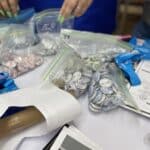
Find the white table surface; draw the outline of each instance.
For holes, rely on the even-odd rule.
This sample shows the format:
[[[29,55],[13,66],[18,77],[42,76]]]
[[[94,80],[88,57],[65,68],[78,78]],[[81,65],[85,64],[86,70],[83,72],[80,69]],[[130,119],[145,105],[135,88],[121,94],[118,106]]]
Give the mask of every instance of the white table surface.
[[[103,150],[150,150],[150,119],[140,116],[134,113],[128,111],[121,108],[118,109],[108,113],[98,114],[96,115],[89,112],[87,104],[88,104],[88,101],[86,96],[83,97],[79,99],[82,105],[82,112],[81,116],[74,121],[76,126],[86,135],[91,139],[98,144],[102,146]],[[41,150],[41,148],[45,146],[49,140],[52,134],[51,133],[47,133],[47,134],[41,137],[34,137],[37,136],[33,134],[34,138],[29,138],[25,139],[23,143],[21,144],[19,149],[22,150]],[[28,87],[32,85],[36,85],[40,79],[42,74],[45,69],[47,65],[46,64],[41,67],[17,79],[16,80],[17,86],[18,84],[20,88]],[[36,128],[36,133],[37,131],[45,128],[45,123],[44,123],[32,128]],[[0,147],[1,150],[3,148],[1,147]],[[10,149],[8,150],[11,150],[11,146]]]

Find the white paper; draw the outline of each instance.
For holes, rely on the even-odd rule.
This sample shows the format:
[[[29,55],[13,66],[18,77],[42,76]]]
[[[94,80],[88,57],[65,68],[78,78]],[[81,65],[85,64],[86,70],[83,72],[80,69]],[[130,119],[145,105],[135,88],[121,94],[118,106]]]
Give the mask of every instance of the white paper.
[[[33,137],[29,137],[23,138],[23,139],[19,145],[18,145],[16,150],[25,150],[23,149],[30,150],[42,150],[50,141],[50,139],[51,141],[53,137],[57,134],[58,130],[57,130],[55,131],[54,131],[45,135],[41,136]]]
[[[16,150],[16,147],[17,149],[19,143],[23,140],[27,138],[25,137],[32,137],[41,136],[46,134],[49,133],[48,130],[47,126],[45,122],[44,122],[42,123],[41,123],[37,125],[33,126],[35,127],[27,128],[27,129],[16,134],[12,134],[14,135],[8,137],[4,139],[1,139],[0,142],[0,150]]]
[[[132,87],[129,87],[130,94],[132,95],[133,99],[138,107],[140,112],[137,113],[146,114],[144,115],[150,117],[150,61],[143,61],[138,65],[137,69],[137,73],[141,81],[141,85]],[[130,104],[126,102],[126,104],[132,107],[133,107],[133,110],[134,110],[134,106],[133,106]],[[132,108],[128,107],[126,108],[132,109]],[[137,111],[136,109],[135,111]]]
[[[60,127],[66,123],[67,123],[73,120],[79,115],[81,110],[79,102],[72,96],[66,92],[61,90],[53,85],[47,84],[46,85],[37,87],[28,88],[22,89],[6,94],[0,96],[0,114],[2,115],[6,110],[9,106],[35,106],[42,113],[45,118],[47,123],[45,134],[51,131]],[[0,141],[0,149],[3,150],[7,150],[9,140],[7,139],[3,141]],[[12,140],[16,143],[14,144],[20,143],[21,139],[17,134],[17,136],[16,140]],[[27,137],[31,135],[26,134],[25,133],[24,137]],[[40,131],[39,134],[36,135],[41,135]]]

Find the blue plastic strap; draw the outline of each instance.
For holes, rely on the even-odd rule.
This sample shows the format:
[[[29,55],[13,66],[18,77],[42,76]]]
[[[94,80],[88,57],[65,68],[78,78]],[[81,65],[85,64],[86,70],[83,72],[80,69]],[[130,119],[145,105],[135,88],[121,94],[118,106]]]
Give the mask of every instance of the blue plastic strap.
[[[138,57],[136,57],[140,54],[133,54],[127,53],[125,54],[121,54],[116,57],[115,60],[116,63],[119,67],[124,73],[127,78],[128,78],[131,83],[131,85],[135,85],[134,86],[141,84],[141,82],[137,74],[135,73],[132,60],[134,58],[136,60],[138,60]]]
[[[18,15],[18,16],[10,18],[4,19],[0,19],[0,24],[19,24],[24,23],[30,19],[35,13],[35,10],[32,8],[28,8],[30,9],[22,10],[20,11]]]
[[[2,94],[8,92],[13,91],[18,89],[15,83],[14,84],[14,80],[10,77],[9,78],[9,74],[5,72],[1,72],[0,75],[0,94]]]
[[[134,64],[136,62],[143,60],[150,60],[150,42],[149,38],[148,40],[141,40],[134,37],[129,41],[131,42],[129,42],[133,50],[132,52],[128,53],[121,54],[117,56],[116,55],[115,61],[116,63],[119,67],[124,73],[127,78],[128,78],[130,82],[133,86],[141,84],[140,78],[138,76],[135,71],[133,63]]]

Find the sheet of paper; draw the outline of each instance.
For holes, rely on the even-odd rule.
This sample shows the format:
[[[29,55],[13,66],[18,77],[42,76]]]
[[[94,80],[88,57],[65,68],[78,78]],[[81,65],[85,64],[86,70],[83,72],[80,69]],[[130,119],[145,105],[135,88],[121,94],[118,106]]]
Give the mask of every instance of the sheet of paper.
[[[46,134],[47,133],[56,129],[73,120],[79,115],[81,111],[80,104],[73,96],[66,92],[62,90],[61,90],[53,85],[48,84],[44,84],[39,86],[34,87],[21,89],[10,93],[6,94],[0,96],[0,114],[2,115],[6,110],[9,106],[35,106],[42,113],[45,118],[47,124],[46,128],[47,130]],[[7,150],[7,148],[9,141],[7,138],[6,140],[0,141],[0,149],[3,150]],[[16,145],[22,140],[21,137],[16,136],[16,140],[15,141],[15,136],[11,137]],[[37,133],[37,137],[39,135],[40,137],[41,133],[42,132]],[[25,136],[24,137],[30,136],[30,134]]]
[[[81,111],[79,102],[71,95],[66,92],[62,90],[61,90],[53,85],[47,84],[46,85],[44,84],[43,86],[27,88],[18,90],[7,94],[1,95],[0,100],[0,105],[1,109],[0,110],[0,114],[2,114],[6,111],[9,106],[34,106],[37,108],[38,108],[45,118],[49,128],[51,130],[55,129],[68,122],[72,121],[72,119],[73,119],[80,114],[80,110]]]
[[[133,87],[129,87],[129,90],[133,98],[133,99],[139,108],[140,112],[137,113],[145,114],[145,116],[149,116],[150,118],[150,61],[143,61],[138,65],[137,70],[137,72],[141,80],[141,82],[142,84],[138,86]],[[126,102],[127,105],[129,105],[129,109],[134,109],[132,105]],[[130,107],[131,105],[131,108]]]

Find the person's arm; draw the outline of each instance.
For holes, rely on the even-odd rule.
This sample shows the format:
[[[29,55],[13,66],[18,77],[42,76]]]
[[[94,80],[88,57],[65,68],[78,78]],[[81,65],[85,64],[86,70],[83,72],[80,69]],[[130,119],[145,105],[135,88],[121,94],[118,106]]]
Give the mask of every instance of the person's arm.
[[[60,12],[60,15],[64,17],[65,18],[72,16],[76,16],[77,17],[82,16],[91,4],[93,0],[64,0],[64,2]]]

